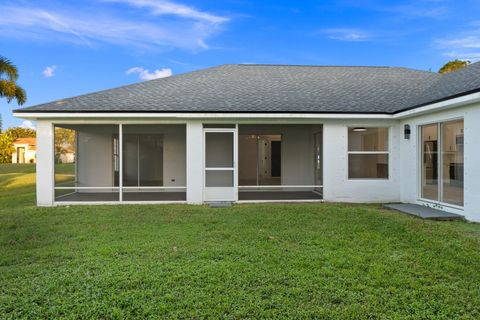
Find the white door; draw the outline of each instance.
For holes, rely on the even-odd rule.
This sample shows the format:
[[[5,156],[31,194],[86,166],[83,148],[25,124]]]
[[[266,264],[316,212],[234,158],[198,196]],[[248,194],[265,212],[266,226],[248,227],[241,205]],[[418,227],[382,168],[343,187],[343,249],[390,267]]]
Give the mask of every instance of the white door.
[[[205,166],[204,175],[204,201],[208,202],[217,201],[237,201],[237,186],[238,188],[236,167],[237,149],[236,129],[225,129],[209,128],[204,130],[204,142],[205,147],[204,162]]]

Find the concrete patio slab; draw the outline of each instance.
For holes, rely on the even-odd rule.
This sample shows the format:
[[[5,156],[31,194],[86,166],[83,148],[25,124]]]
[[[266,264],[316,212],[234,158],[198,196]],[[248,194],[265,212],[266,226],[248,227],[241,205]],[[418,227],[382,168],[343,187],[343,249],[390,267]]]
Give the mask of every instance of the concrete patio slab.
[[[465,220],[464,216],[435,209],[429,207],[416,204],[407,204],[398,203],[394,204],[385,204],[384,207],[395,210],[424,219],[439,220]]]

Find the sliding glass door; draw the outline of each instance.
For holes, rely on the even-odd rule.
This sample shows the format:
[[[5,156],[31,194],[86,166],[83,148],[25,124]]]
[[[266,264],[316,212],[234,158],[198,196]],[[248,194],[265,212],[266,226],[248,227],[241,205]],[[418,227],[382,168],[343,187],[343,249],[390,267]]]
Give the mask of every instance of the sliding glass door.
[[[160,134],[125,134],[123,141],[123,164],[124,168],[123,172],[124,186],[163,186],[163,136]]]
[[[448,121],[450,122],[435,123],[421,126],[422,159],[421,168],[421,198],[438,202],[459,206],[463,206],[464,200],[464,176],[463,172],[464,160],[464,150],[463,146],[464,136],[464,125],[463,120]]]

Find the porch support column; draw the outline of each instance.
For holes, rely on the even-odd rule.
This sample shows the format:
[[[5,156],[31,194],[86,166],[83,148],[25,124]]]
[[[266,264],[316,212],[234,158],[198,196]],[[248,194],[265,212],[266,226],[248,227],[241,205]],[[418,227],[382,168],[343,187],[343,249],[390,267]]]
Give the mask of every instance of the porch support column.
[[[119,201],[123,203],[123,124],[119,124],[119,129],[118,127],[119,133]]]
[[[186,195],[187,203],[192,204],[201,204],[203,201],[203,174],[204,168],[203,164],[204,160],[203,143],[203,126],[201,122],[195,121],[191,121],[186,124],[186,188],[187,186]]]
[[[346,130],[345,126],[337,123],[325,123],[323,126],[323,189],[323,199],[330,202],[334,201],[338,201],[337,195],[339,192],[338,187],[345,185],[347,162],[347,143]]]
[[[54,129],[51,121],[41,120],[37,121],[36,140],[37,147],[36,158],[36,182],[37,206],[53,206],[54,200]]]
[[[477,148],[480,144],[480,126],[478,125],[480,120],[480,108],[477,106],[469,108],[464,117],[464,212],[464,216],[469,220],[477,222],[480,222],[480,199],[479,195],[480,185],[480,171],[479,167],[480,159],[480,153]]]

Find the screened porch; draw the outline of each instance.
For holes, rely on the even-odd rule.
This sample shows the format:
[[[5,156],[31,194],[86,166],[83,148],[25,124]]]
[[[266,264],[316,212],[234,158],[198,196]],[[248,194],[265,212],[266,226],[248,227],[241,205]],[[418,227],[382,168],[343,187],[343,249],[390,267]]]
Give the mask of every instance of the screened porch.
[[[86,125],[68,124],[56,124],[54,128],[54,179],[55,202],[129,202],[186,201],[186,146],[185,125],[152,125],[148,124],[136,125],[90,124]]]
[[[305,124],[299,125],[290,124],[286,125],[238,125],[238,201],[317,201],[323,199],[323,172],[322,161],[323,157],[322,126]]]

